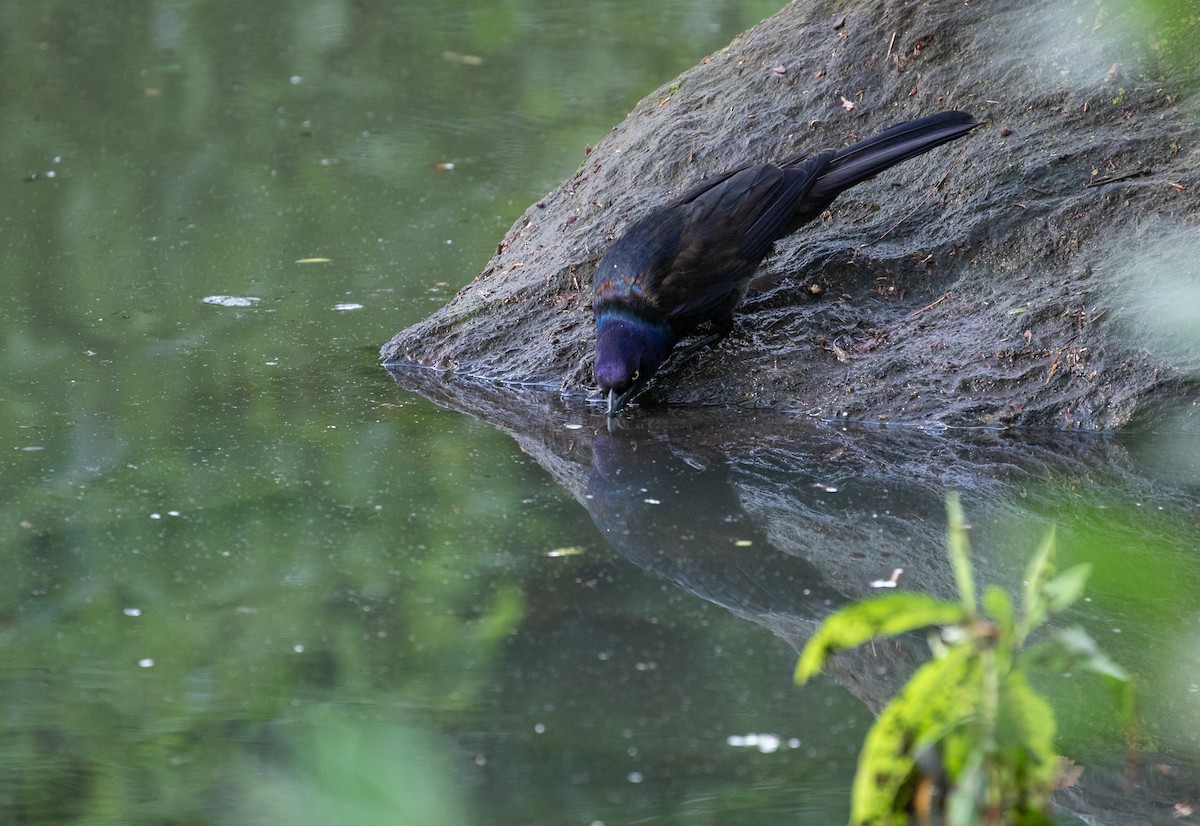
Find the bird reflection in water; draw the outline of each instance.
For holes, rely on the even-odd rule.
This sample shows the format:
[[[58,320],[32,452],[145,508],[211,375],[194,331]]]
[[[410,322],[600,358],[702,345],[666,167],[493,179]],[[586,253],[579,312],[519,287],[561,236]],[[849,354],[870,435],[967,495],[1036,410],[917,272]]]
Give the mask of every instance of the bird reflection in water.
[[[785,616],[800,620],[822,616],[844,601],[808,560],[778,550],[741,505],[722,457],[678,449],[664,438],[618,431],[597,433],[593,442],[593,458],[586,503],[594,522],[615,550],[640,567],[738,615],[761,622],[770,614],[774,625]]]

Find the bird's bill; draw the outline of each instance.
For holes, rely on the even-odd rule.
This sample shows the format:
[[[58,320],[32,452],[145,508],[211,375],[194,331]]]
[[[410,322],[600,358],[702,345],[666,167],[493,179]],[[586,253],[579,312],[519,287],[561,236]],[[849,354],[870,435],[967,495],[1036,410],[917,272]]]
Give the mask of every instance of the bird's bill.
[[[615,417],[619,411],[623,408],[629,399],[633,392],[632,388],[619,395],[614,389],[610,389],[608,396],[608,401],[607,416],[610,418]]]

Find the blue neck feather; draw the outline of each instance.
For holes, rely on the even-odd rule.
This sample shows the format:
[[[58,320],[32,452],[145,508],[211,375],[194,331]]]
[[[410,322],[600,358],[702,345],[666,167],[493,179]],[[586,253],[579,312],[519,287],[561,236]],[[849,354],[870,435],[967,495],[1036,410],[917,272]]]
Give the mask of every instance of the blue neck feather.
[[[640,388],[651,378],[668,355],[675,343],[675,334],[667,321],[656,322],[622,308],[607,306],[596,313],[597,335],[595,377],[602,390],[616,389],[618,393]]]

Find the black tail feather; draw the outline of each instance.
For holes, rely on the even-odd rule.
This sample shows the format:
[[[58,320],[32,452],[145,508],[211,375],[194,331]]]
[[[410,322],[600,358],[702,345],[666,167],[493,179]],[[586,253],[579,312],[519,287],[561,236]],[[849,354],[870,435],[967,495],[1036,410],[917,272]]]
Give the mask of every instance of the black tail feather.
[[[811,189],[810,198],[814,201],[831,201],[843,191],[895,165],[962,136],[979,125],[969,113],[958,111],[948,111],[894,126],[878,134],[838,151]]]

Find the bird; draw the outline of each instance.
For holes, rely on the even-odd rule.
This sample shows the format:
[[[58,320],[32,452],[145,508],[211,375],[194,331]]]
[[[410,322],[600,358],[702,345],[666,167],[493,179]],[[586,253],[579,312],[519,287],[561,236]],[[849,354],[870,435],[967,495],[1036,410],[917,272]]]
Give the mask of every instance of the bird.
[[[963,111],[947,111],[892,126],[880,133],[839,149],[827,149],[779,163],[748,163],[708,178],[632,223],[605,253],[594,275],[593,311],[596,328],[594,376],[611,421],[647,384],[682,339],[707,322],[713,331],[687,351],[720,340],[733,329],[733,314],[761,261],[771,252],[774,242],[820,216],[842,192],[897,164],[963,136],[981,124]]]

